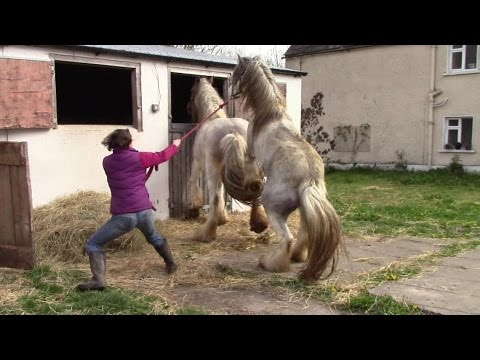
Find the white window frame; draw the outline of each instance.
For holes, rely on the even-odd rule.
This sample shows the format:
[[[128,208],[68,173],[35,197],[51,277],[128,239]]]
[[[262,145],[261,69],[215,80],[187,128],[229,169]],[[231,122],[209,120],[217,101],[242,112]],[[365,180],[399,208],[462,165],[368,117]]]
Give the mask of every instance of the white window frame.
[[[131,70],[134,72],[135,80],[132,89],[132,104],[134,113],[133,125],[120,125],[126,127],[131,126],[139,132],[143,131],[142,101],[141,82],[141,63],[139,62],[122,61],[107,59],[101,59],[84,56],[78,56],[64,55],[53,53],[49,54],[53,69],[55,69],[55,61],[61,61],[71,63],[79,63],[85,65],[104,65],[110,67],[116,67]],[[57,128],[58,127],[56,97],[56,88],[55,71],[52,77],[52,84],[54,96],[53,102],[54,108],[54,120]],[[91,126],[106,126],[104,125],[88,125]],[[70,127],[75,125],[61,125]]]
[[[461,116],[448,116],[444,117],[444,129],[442,149],[441,152],[476,152],[473,148],[473,140],[475,121],[473,115],[463,115]],[[466,118],[470,118],[472,119],[471,150],[459,149],[445,149],[445,145],[448,144],[448,138],[449,130],[458,130],[457,138],[457,142],[461,142],[462,134],[462,120]],[[455,125],[449,125],[449,120],[458,120],[458,125],[454,126]]]
[[[466,59],[466,45],[462,45],[462,47],[454,49],[452,45],[448,45],[447,57],[447,69],[446,74],[459,74],[472,73],[476,73],[480,72],[479,64],[480,58],[480,47],[478,44],[477,46],[476,63],[476,67],[472,69],[467,68]],[[462,53],[462,64],[460,69],[452,69],[452,57],[454,53],[458,53]]]

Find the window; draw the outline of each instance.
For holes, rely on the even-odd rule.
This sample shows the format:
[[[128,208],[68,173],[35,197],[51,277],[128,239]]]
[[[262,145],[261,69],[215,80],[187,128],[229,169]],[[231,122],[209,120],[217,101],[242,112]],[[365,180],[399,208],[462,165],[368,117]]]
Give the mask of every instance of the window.
[[[473,70],[479,70],[478,62],[479,54],[478,45],[449,45],[449,71],[454,72],[459,72]]]
[[[76,125],[80,124],[99,125],[131,125],[141,132],[142,128],[141,119],[138,75],[139,77],[139,67],[134,65],[121,66],[90,62],[86,60],[79,62],[57,59],[61,56],[56,56],[55,61],[56,112],[58,125]]]
[[[171,123],[191,123],[195,122],[187,112],[187,105],[191,96],[191,90],[196,78],[199,76],[195,75],[175,73],[171,73],[170,77],[171,95],[170,101],[171,103]],[[224,98],[223,91],[225,79],[214,77],[213,80],[213,86],[216,90],[222,99]]]
[[[444,149],[449,150],[472,150],[472,133],[473,117],[449,117],[445,119],[445,128],[444,145]]]

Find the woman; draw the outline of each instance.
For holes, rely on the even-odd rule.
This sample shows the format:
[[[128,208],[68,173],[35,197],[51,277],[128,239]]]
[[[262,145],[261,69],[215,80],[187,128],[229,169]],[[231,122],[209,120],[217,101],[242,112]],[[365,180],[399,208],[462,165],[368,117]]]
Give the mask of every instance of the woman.
[[[166,239],[161,236],[155,229],[153,211],[154,207],[150,200],[145,184],[148,178],[146,169],[167,161],[177,153],[182,139],[174,140],[172,144],[160,152],[139,152],[131,147],[132,137],[128,129],[117,129],[107,136],[101,143],[114,153],[103,158],[103,165],[111,192],[111,200],[110,211],[112,215],[109,221],[96,231],[87,242],[86,248],[93,276],[91,280],[77,286],[78,291],[97,290],[103,290],[106,285],[106,262],[103,248],[106,244],[136,227],[140,229],[148,241],[164,260],[167,273],[171,274],[175,272],[177,267]]]

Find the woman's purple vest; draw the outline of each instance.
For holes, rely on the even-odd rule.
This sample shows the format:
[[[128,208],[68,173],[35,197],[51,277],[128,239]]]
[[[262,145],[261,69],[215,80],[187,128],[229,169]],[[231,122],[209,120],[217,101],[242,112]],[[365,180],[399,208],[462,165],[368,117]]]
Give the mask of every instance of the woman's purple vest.
[[[111,192],[111,205],[110,210],[112,215],[116,215],[135,212],[153,208],[147,189],[145,185],[147,178],[146,170],[141,164],[139,151],[132,149],[114,149],[112,154],[107,156],[103,160],[103,165]]]

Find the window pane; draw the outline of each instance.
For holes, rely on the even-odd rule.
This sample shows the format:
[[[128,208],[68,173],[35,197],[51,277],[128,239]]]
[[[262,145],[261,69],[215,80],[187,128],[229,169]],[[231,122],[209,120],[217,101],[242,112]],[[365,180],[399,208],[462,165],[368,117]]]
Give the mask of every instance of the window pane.
[[[473,119],[471,118],[462,118],[462,137],[461,141],[463,149],[470,150],[472,149],[472,127]]]
[[[449,130],[448,133],[448,143],[455,146],[458,141],[458,130]]]
[[[448,122],[448,126],[458,126],[459,122],[458,119],[450,119]]]
[[[477,45],[467,45],[466,48],[466,69],[476,69],[477,65]]]
[[[462,48],[463,45],[452,45],[452,48],[455,49]]]
[[[455,52],[457,53],[452,53],[452,65],[451,63],[452,69],[461,69],[462,67],[462,59],[463,53],[461,52]]]

